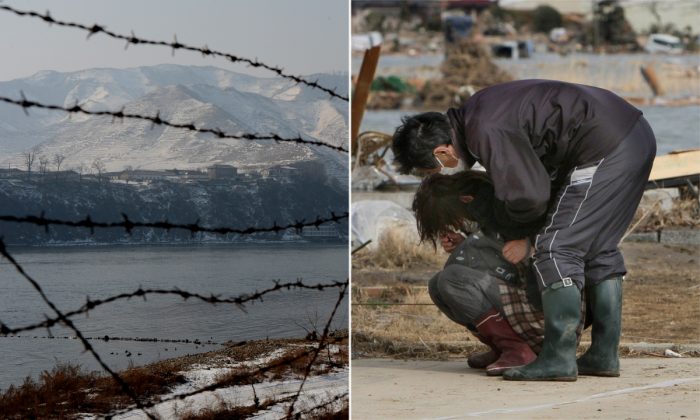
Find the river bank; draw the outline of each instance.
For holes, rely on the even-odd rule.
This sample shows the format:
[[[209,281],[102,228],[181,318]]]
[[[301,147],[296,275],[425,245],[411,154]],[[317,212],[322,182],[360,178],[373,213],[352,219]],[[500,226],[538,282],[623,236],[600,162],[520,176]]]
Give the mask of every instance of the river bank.
[[[309,285],[330,283],[347,279],[347,245],[315,244],[274,244],[224,245],[212,246],[134,246],[31,248],[8,248],[9,252],[38,283],[58,308],[67,313],[83,307],[88,296],[92,301],[135,292],[141,289],[176,290],[224,299],[245,296],[274,287],[276,283],[293,283],[300,280]],[[111,368],[120,370],[186,354],[214,350],[210,343],[294,337],[304,334],[327,319],[338,297],[338,289],[313,290],[292,288],[274,291],[264,296],[264,301],[250,301],[242,307],[233,303],[212,304],[200,299],[185,299],[177,294],[162,294],[122,299],[94,308],[87,316],[81,312],[70,318],[84,336],[94,338],[91,343]],[[35,378],[58,363],[78,363],[89,370],[101,369],[92,357],[86,353],[72,330],[56,324],[49,333],[45,328],[19,332],[19,336],[0,336],[4,365],[0,377],[0,389],[19,384],[28,376]],[[0,320],[11,329],[45,322],[48,309],[31,286],[5,259],[0,264],[6,291],[0,297]],[[347,306],[342,305],[331,328],[343,328],[348,322]],[[129,340],[102,340],[106,336]]]
[[[233,417],[244,415],[254,418],[275,418],[285,415],[292,400],[299,390],[308,369],[309,375],[294,407],[294,413],[302,413],[307,418],[319,418],[325,415],[347,411],[349,378],[347,330],[332,333],[319,350],[319,342],[302,339],[276,339],[226,343],[221,349],[162,361],[141,367],[128,369],[119,373],[141,399],[150,406],[149,413],[166,418],[182,418],[193,419],[212,418],[215,414]],[[11,388],[0,396],[0,411],[9,418],[76,416],[82,418],[100,418],[109,413],[118,418],[146,418],[144,411],[133,408],[131,402],[110,378],[81,370],[74,366],[63,365],[43,374],[39,381],[27,381],[21,386]],[[203,388],[208,388],[207,392],[196,393]]]

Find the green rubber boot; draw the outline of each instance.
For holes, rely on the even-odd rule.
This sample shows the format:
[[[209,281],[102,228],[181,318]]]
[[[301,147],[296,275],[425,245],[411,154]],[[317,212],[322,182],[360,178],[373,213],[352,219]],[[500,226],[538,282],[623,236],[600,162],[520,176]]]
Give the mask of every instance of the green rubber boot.
[[[576,352],[577,346],[577,336],[576,332],[581,316],[581,294],[576,284],[565,287],[563,283],[557,283],[542,291],[542,301],[545,320],[544,342],[540,353],[535,361],[529,365],[508,370],[503,374],[503,378],[507,380],[534,381],[576,381],[577,377]]]
[[[619,362],[618,351],[621,329],[622,289],[622,277],[616,277],[587,288],[587,297],[589,301],[593,319],[592,330],[592,343],[590,347],[577,361],[578,370],[581,375],[612,377],[619,377]]]

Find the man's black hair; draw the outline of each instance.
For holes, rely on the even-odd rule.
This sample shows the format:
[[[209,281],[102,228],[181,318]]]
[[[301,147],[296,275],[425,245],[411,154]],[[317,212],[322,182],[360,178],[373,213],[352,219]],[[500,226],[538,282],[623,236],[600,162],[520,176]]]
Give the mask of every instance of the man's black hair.
[[[423,179],[414,197],[412,208],[416,217],[417,227],[421,241],[430,241],[435,247],[440,235],[453,231],[460,231],[466,221],[476,222],[484,233],[491,234],[500,234],[504,240],[521,239],[529,236],[538,230],[542,226],[543,219],[526,225],[522,225],[506,220],[498,220],[495,216],[496,208],[503,203],[495,199],[492,182],[484,172],[469,170],[450,175],[432,174]],[[473,200],[466,203],[462,201],[461,196],[472,196]]]
[[[453,231],[459,231],[467,220],[478,223],[482,229],[489,227],[493,224],[491,219],[493,196],[493,185],[485,173],[474,171],[465,171],[453,175],[433,174],[424,178],[414,197],[412,208],[416,217],[417,227],[421,241],[429,241],[435,246],[440,235]],[[473,196],[473,201],[466,203],[461,200],[461,196]]]
[[[439,145],[451,144],[451,129],[448,118],[444,114],[437,112],[428,112],[405,117],[402,120],[402,125],[397,128],[393,137],[392,148],[395,158],[395,162],[399,163],[398,171],[406,175],[416,168],[432,169],[437,168],[439,164],[433,154],[433,150]]]

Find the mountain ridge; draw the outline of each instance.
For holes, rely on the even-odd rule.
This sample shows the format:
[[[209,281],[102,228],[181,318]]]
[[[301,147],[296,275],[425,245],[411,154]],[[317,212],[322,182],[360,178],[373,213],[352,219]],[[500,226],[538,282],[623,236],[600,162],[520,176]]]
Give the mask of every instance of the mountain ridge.
[[[325,93],[279,78],[259,78],[209,66],[162,65],[124,69],[90,69],[74,72],[41,71],[29,77],[0,83],[0,94],[15,97],[21,90],[29,99],[71,107],[77,102],[90,110],[120,110],[152,116],[158,112],[162,118],[181,123],[195,123],[198,127],[217,128],[236,134],[244,133],[275,134],[291,137],[301,135],[307,138],[347,147],[347,102],[328,97]],[[336,152],[337,158],[312,146],[264,141],[224,140],[209,135],[165,127],[153,127],[150,122],[129,120],[114,123],[111,118],[71,115],[60,112],[31,109],[29,118],[17,107],[2,103],[0,107],[0,165],[24,168],[22,153],[34,149],[38,156],[65,155],[64,169],[101,159],[108,170],[120,170],[127,166],[144,169],[202,168],[218,162],[237,166],[273,166],[303,160],[334,160],[333,165],[347,165],[347,155]],[[347,95],[347,75],[311,75],[326,87],[336,87],[339,93]]]

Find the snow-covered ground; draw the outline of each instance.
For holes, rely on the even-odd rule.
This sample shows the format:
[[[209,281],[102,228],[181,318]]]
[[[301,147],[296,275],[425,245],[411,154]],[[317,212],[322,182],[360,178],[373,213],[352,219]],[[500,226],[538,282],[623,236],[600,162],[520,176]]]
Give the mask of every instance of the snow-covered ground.
[[[253,369],[265,366],[302,347],[313,349],[312,345],[298,344],[292,344],[263,354],[252,360],[237,361],[226,357],[215,357],[191,366],[181,373],[186,379],[185,383],[176,386],[167,393],[158,397],[162,402],[148,409],[149,413],[163,419],[175,419],[187,414],[197,414],[201,410],[253,405],[256,396],[260,402],[273,401],[276,402],[258,411],[251,418],[264,420],[279,419],[285,417],[293,396],[298,392],[303,380],[300,376],[290,372],[285,373],[281,378],[268,380],[252,385],[237,385],[200,393],[181,399],[177,397],[217,383],[226,375],[237,369],[246,368]],[[348,400],[349,384],[349,366],[333,368],[322,374],[313,373],[306,380],[294,406],[294,413],[310,413],[316,408],[334,411],[341,411]],[[333,356],[338,355],[342,348],[337,345],[330,345],[327,350],[323,349],[316,360],[315,369],[325,369],[324,361],[328,356],[328,352]],[[134,409],[112,417],[116,419],[148,419],[147,415],[141,410]],[[94,420],[94,416],[86,414],[81,418]]]
[[[187,398],[183,401],[177,400],[159,404],[148,411],[165,419],[177,418],[185,412],[196,413],[203,409],[219,407],[223,403],[234,405],[251,405],[254,398],[252,386],[246,385],[219,389],[215,391],[203,393]],[[348,393],[349,385],[349,368],[345,368],[325,375],[309,377],[306,382],[298,400],[295,405],[295,413],[304,412],[332,400],[336,397]],[[297,392],[301,383],[301,379],[287,379],[278,381],[271,381],[255,385],[255,392],[259,400],[263,401],[269,398],[283,401],[255,414],[250,418],[265,420],[285,418],[290,402],[286,400]],[[148,418],[142,410],[133,410],[114,417],[114,419],[144,419]],[[343,404],[342,399],[332,403],[327,407],[340,410]],[[226,369],[219,369],[211,375],[221,374]],[[176,395],[176,391],[163,397],[166,398]]]

